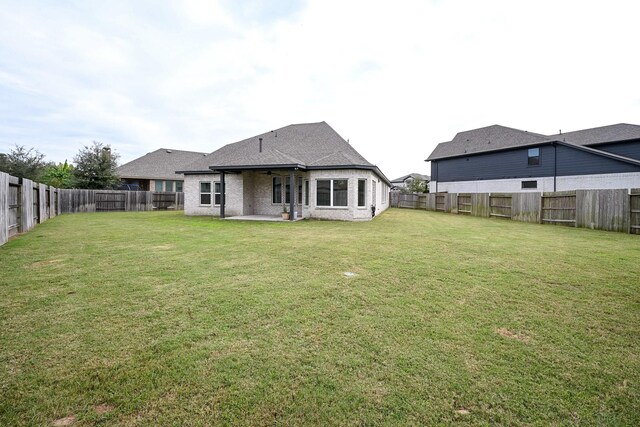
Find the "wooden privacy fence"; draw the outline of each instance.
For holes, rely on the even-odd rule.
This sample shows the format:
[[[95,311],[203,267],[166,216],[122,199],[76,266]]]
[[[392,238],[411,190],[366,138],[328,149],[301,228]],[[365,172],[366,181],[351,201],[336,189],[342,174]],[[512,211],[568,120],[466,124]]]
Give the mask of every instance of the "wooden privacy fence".
[[[0,245],[6,243],[10,237],[30,230],[37,224],[63,213],[92,212],[127,211],[145,211],[157,209],[184,209],[184,192],[151,192],[135,191],[60,189],[37,183],[27,179],[22,179],[0,172]]]
[[[60,189],[60,197],[61,213],[96,212],[123,211],[146,211],[158,209],[169,209],[184,210],[184,193],[180,192],[161,192],[139,191],[113,190],[94,190]]]
[[[546,193],[531,192],[513,193],[450,193],[404,194],[393,191],[390,198],[392,207],[420,209],[483,217],[493,217],[528,222],[579,227],[640,234],[640,189],[617,189],[613,190],[582,190]]]

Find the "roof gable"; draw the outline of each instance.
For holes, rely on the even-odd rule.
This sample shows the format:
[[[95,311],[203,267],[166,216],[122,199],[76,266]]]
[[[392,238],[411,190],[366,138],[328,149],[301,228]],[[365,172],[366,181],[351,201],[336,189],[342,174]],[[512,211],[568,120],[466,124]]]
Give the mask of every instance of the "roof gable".
[[[206,153],[161,148],[129,162],[118,167],[117,170],[118,175],[123,178],[166,179],[176,179],[175,171],[188,165],[196,160],[204,157]]]
[[[246,166],[259,167],[271,167],[279,165],[292,165],[321,167],[326,166],[374,166],[363,157],[325,122],[298,124],[291,125],[226,145],[184,168],[184,172],[208,171],[211,167],[218,168]],[[262,150],[260,150],[260,138],[262,138]]]
[[[494,125],[467,131],[459,132],[452,141],[440,143],[431,154],[427,160],[458,156],[502,149],[537,143],[546,140],[548,137],[544,135],[520,130],[499,125]]]

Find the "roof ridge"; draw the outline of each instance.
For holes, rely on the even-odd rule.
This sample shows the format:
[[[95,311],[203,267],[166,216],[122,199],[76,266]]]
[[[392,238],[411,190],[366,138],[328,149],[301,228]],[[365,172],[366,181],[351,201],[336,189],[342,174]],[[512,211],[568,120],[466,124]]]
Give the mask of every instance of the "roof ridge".
[[[462,133],[471,132],[479,130],[486,129],[494,127],[498,127],[515,131],[532,135],[539,136],[548,137],[548,135],[543,134],[520,129],[499,124],[492,124],[494,125],[490,125],[472,129],[467,130],[458,132],[458,134]],[[452,141],[445,141],[442,143],[450,142]]]

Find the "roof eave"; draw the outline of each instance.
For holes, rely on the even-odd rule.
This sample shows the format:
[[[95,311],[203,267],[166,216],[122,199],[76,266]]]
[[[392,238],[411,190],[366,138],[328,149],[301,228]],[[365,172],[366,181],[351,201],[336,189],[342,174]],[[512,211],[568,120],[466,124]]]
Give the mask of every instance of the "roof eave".
[[[293,169],[304,170],[308,168],[304,165],[300,164],[266,164],[264,165],[215,165],[209,166],[210,170],[215,172],[226,171],[256,170],[281,169]]]

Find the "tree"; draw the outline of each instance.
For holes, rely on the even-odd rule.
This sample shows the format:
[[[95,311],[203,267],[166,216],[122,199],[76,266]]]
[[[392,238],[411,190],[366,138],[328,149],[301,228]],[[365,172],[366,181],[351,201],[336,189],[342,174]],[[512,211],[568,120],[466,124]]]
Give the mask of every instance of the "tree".
[[[39,181],[47,165],[44,159],[45,155],[33,148],[27,149],[23,146],[16,145],[8,154],[3,154],[0,160],[0,170],[14,176],[29,179],[35,181]]]
[[[49,165],[42,177],[43,183],[59,188],[72,188],[74,185],[74,178],[73,174],[74,166],[69,164],[65,160],[64,164],[62,163]]]
[[[86,189],[104,189],[111,188],[119,183],[120,179],[116,172],[117,162],[119,155],[111,150],[110,145],[104,145],[98,141],[93,141],[92,145],[83,147],[74,158],[75,166],[73,173],[76,187]]]
[[[409,193],[427,193],[428,191],[428,183],[418,178],[414,178],[413,180],[409,182],[406,188],[406,192]]]

